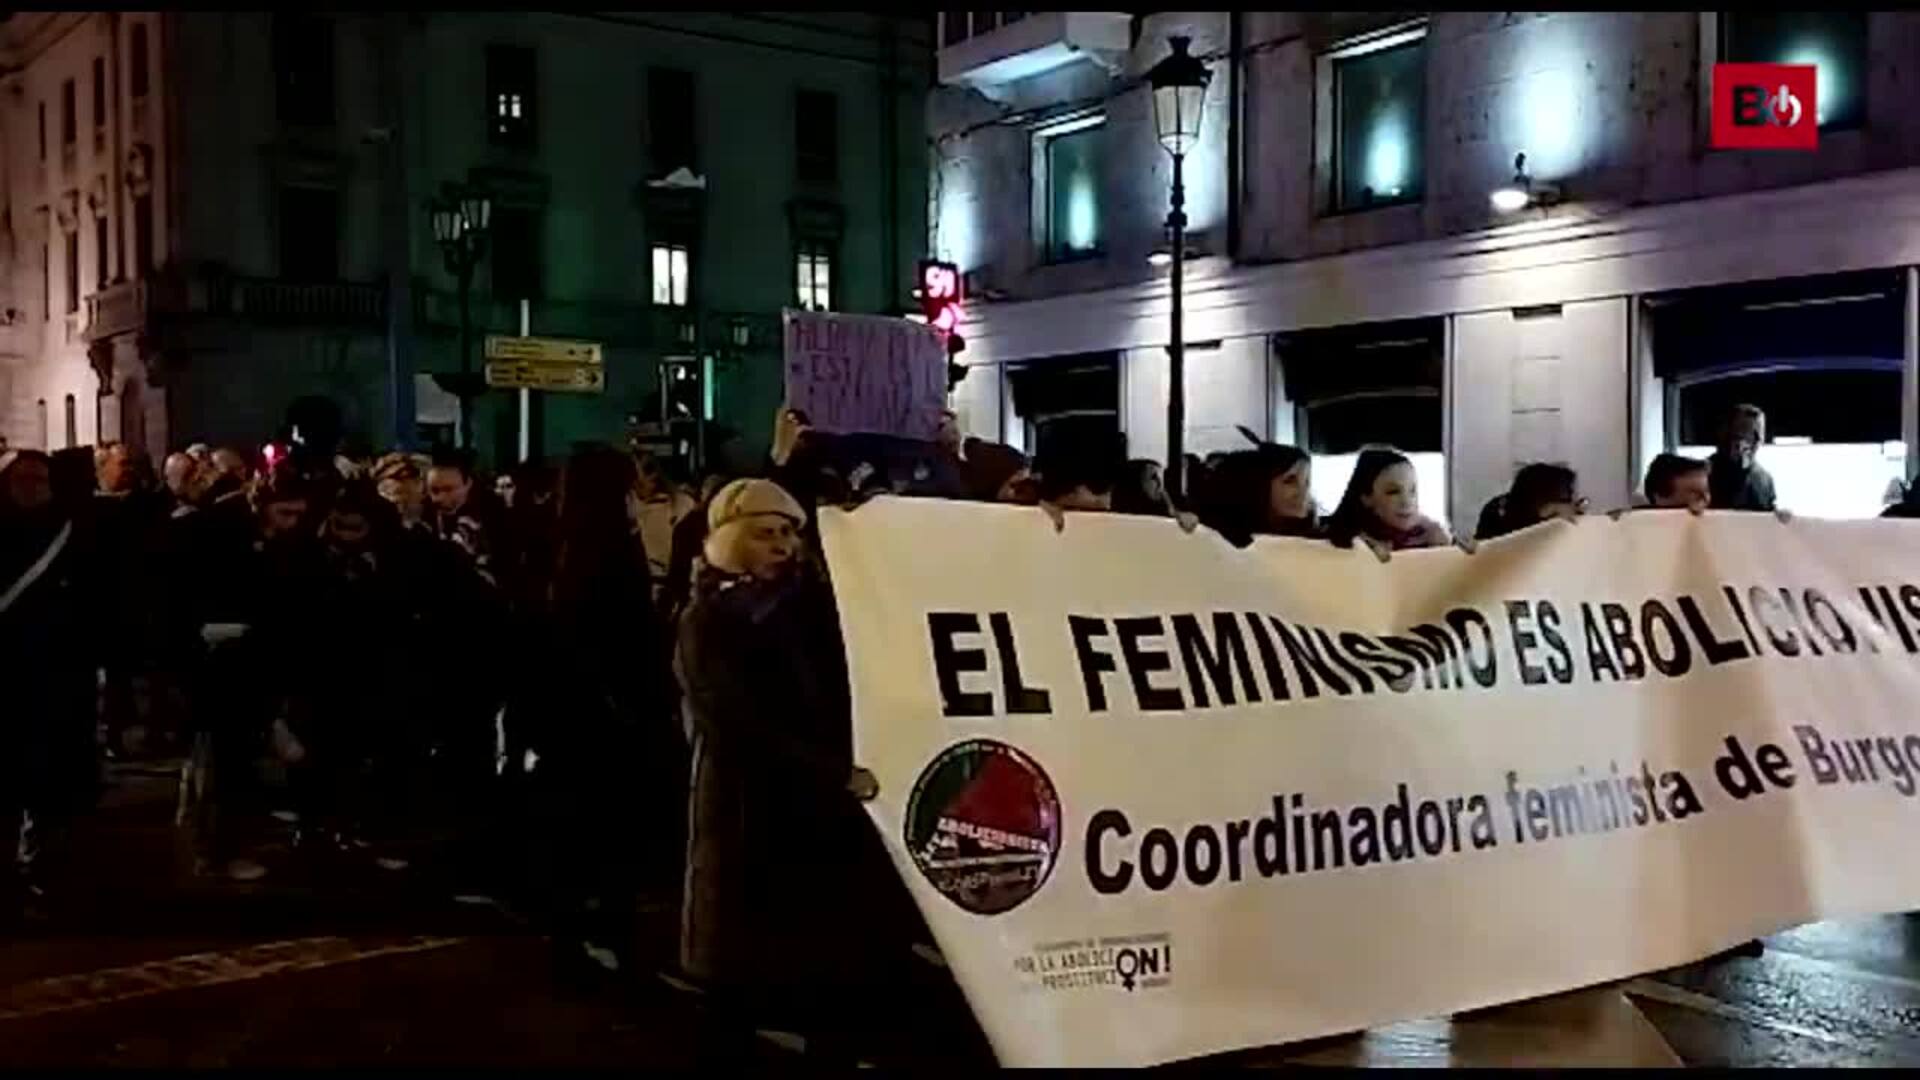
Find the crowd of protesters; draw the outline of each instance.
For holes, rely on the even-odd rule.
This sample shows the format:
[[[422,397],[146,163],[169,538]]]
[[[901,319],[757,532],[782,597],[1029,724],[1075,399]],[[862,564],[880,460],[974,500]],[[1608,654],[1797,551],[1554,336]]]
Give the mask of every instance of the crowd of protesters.
[[[263,834],[281,828],[309,865],[396,873],[431,866],[463,900],[512,902],[545,920],[561,954],[613,969],[641,954],[635,907],[644,898],[677,902],[683,913],[676,978],[708,997],[717,1047],[742,1025],[785,1023],[835,1047],[824,988],[862,979],[915,952],[923,931],[858,805],[875,783],[852,759],[847,681],[834,601],[816,540],[814,508],[884,492],[1040,506],[1062,527],[1068,513],[1105,510],[1203,523],[1237,546],[1271,535],[1391,552],[1457,542],[1422,512],[1412,461],[1389,448],[1365,448],[1331,513],[1318,511],[1308,452],[1251,438],[1247,449],[1187,461],[1184,505],[1171,504],[1157,462],[1127,459],[1120,436],[1080,431],[1042,444],[1036,457],[962,434],[949,415],[935,442],[813,432],[803,414],[782,409],[761,476],[691,483],[643,452],[582,444],[557,466],[523,463],[486,484],[462,453],[342,455],[328,439],[272,446],[262,455],[196,445],[166,458],[158,474],[129,448],[0,452],[0,644],[11,670],[0,748],[0,841],[15,850],[2,917],[33,906],[69,826],[94,803],[102,759],[141,754],[184,758],[178,827],[191,838],[197,872],[247,882],[270,875],[256,855]],[[1765,418],[1742,408],[1709,462],[1661,454],[1646,472],[1645,503],[1656,508],[1773,510],[1772,482],[1754,460]],[[1587,509],[1571,469],[1531,463],[1481,515],[1474,539],[1486,540]]]

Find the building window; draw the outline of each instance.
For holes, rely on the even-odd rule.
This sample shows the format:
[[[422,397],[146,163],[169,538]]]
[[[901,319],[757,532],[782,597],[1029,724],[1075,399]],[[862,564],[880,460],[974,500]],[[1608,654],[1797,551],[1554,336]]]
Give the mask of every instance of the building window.
[[[1102,163],[1106,133],[1103,116],[1093,116],[1036,132],[1042,146],[1045,187],[1045,245],[1048,261],[1065,261],[1097,254],[1100,249],[1101,206],[1100,201]]]
[[[1816,66],[1816,117],[1823,132],[1863,127],[1866,117],[1868,12],[1858,10],[1792,11],[1747,10],[1718,12],[1720,61],[1735,63],[1778,63]]]
[[[539,211],[528,207],[496,205],[492,210],[488,262],[491,268],[493,295],[500,300],[540,299],[543,295],[543,266]]]
[[[806,245],[797,254],[797,304],[802,310],[827,311],[832,309],[832,257],[829,249],[822,245]]]
[[[44,321],[51,321],[51,295],[50,244],[43,242],[42,247],[42,306]]]
[[[149,92],[149,77],[148,32],[145,23],[135,23],[132,28],[131,37],[131,58],[130,93],[135,99],[144,98]]]
[[[306,282],[332,281],[339,278],[339,238],[340,228],[339,195],[333,188],[286,186],[278,192],[278,228],[280,274],[286,280]]]
[[[303,13],[284,12],[273,14],[273,44],[277,117],[283,125],[322,127],[333,124],[335,107],[334,27],[328,19]]]
[[[39,160],[44,164],[47,159],[48,145],[47,114],[47,105],[43,100],[38,106],[38,136]]]
[[[69,315],[77,312],[79,305],[80,274],[79,265],[79,236],[76,230],[64,232],[64,248],[65,310]]]
[[[153,250],[153,209],[151,192],[136,196],[134,208],[134,224],[135,240],[134,249],[136,269],[134,277],[144,278],[152,266]]]
[[[1906,303],[1900,272],[1869,271],[1821,277],[1778,279],[1646,297],[1653,382],[1642,390],[1642,424],[1663,436],[1660,448],[1702,458],[1712,453],[1726,419],[1740,406],[1759,407],[1764,417],[1757,460],[1772,476],[1779,506],[1806,517],[1873,518],[1900,492],[1907,473],[1901,415]]]
[[[939,12],[938,16],[940,24],[939,42],[942,47],[955,45],[968,39],[1017,22],[1032,13],[1018,12]]]
[[[50,443],[50,426],[48,401],[44,398],[38,398],[36,402],[36,408],[37,444],[40,449],[49,451],[53,449]]]
[[[94,216],[96,279],[98,289],[104,289],[108,283],[109,245],[106,216]]]
[[[685,307],[689,302],[690,270],[689,249],[683,244],[654,244],[651,249],[652,301],[655,305]]]
[[[74,79],[63,81],[61,95],[61,141],[64,148],[71,148],[77,139],[76,92]]]
[[[92,114],[93,126],[97,129],[103,129],[106,125],[106,78],[105,59],[97,56],[92,63]]]
[[[649,150],[654,173],[663,176],[682,166],[697,173],[698,165],[696,88],[693,74],[686,70],[656,67],[648,71],[647,104]]]
[[[1418,506],[1424,515],[1443,523],[1449,520],[1444,432],[1445,329],[1440,319],[1421,319],[1292,332],[1272,338],[1272,355],[1277,366],[1275,385],[1282,388],[1284,401],[1276,404],[1292,413],[1293,441],[1312,456],[1312,495],[1324,512],[1336,506],[1357,464],[1359,452],[1373,445],[1392,445],[1411,459],[1416,479]]]
[[[536,93],[537,73],[535,53],[531,47],[495,45],[487,47],[486,70],[489,139],[494,145],[525,149],[534,146],[536,134]]]
[[[1333,58],[1333,205],[1336,212],[1418,201],[1423,193],[1426,56],[1423,29],[1394,35],[1356,50],[1337,52]]]
[[[831,184],[837,181],[839,149],[837,97],[833,93],[802,90],[795,95],[795,113],[796,176],[803,184]]]
[[[70,448],[79,446],[77,401],[75,395],[70,393],[64,396],[64,424],[65,446]]]

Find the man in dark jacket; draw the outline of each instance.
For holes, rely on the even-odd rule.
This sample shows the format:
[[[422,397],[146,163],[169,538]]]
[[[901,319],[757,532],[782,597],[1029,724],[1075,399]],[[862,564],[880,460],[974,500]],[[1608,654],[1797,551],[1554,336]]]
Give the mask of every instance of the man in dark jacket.
[[[1716,451],[1709,460],[1709,483],[1712,507],[1716,509],[1773,512],[1776,508],[1774,482],[1769,473],[1756,462],[1757,449],[1765,442],[1765,413],[1756,406],[1743,404],[1733,407],[1724,426]]]
[[[0,721],[0,922],[35,907],[46,877],[43,853],[58,855],[67,822],[93,802],[98,781],[93,724],[95,654],[88,619],[97,602],[90,588],[88,534],[54,498],[51,462],[46,455],[30,451],[0,451],[0,666],[7,674],[4,721]]]

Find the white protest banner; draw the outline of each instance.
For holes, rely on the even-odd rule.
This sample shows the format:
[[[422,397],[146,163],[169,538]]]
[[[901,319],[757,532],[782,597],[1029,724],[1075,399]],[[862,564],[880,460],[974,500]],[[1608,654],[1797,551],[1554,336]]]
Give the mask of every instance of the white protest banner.
[[[1689,962],[1756,936],[1817,919],[1920,908],[1920,719],[1920,527],[1901,522],[1776,521],[1771,515],[1648,513],[1545,525],[1467,553],[1451,549],[1374,556],[1304,541],[1264,540],[1244,552],[1161,519],[1071,513],[1062,534],[1036,509],[886,498],[821,520],[851,667],[857,758],[881,783],[870,813],[1002,1063],[1023,1066],[1139,1065],[1328,1035],[1544,995]]]
[[[806,412],[812,427],[825,432],[889,434],[917,439],[933,439],[946,403],[947,356],[942,338],[930,327],[904,319],[875,316],[807,312],[788,309],[783,313],[785,381],[787,406]]]

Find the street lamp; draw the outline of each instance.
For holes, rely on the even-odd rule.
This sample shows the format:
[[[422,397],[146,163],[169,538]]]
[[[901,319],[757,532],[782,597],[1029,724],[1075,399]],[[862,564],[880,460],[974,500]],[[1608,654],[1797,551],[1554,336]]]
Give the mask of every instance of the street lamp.
[[[1184,497],[1184,425],[1185,417],[1183,301],[1183,266],[1185,258],[1185,231],[1183,157],[1197,144],[1204,100],[1210,73],[1203,62],[1189,54],[1190,37],[1175,34],[1168,39],[1172,51],[1146,74],[1153,93],[1153,113],[1157,138],[1172,157],[1172,188],[1167,226],[1171,239],[1171,303],[1169,359],[1169,382],[1165,483],[1169,497],[1177,503]]]
[[[458,286],[460,321],[459,355],[460,365],[458,375],[438,380],[459,397],[461,413],[461,446],[471,448],[473,439],[471,403],[482,391],[484,380],[472,371],[471,341],[472,337],[471,295],[474,272],[486,254],[491,205],[486,193],[475,188],[448,184],[440,196],[430,201],[428,207],[434,238],[441,248],[446,269],[456,280]]]

